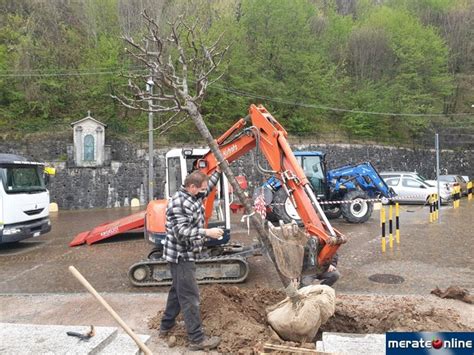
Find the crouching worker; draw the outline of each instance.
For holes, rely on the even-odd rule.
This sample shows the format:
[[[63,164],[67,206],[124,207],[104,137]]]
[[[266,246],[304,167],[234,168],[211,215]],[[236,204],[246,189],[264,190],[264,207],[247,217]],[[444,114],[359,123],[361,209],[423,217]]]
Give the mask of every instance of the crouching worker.
[[[219,228],[204,229],[204,213],[203,200],[215,186],[221,174],[216,172],[210,177],[199,171],[195,171],[186,177],[184,183],[174,195],[168,204],[166,214],[166,236],[163,253],[164,257],[168,261],[172,277],[172,285],[169,291],[166,307],[160,324],[160,336],[167,336],[176,323],[176,318],[181,310],[183,313],[185,326],[190,344],[189,350],[207,350],[216,348],[220,342],[220,337],[207,337],[203,331],[200,310],[200,296],[195,274],[195,260],[199,258],[205,242],[211,239],[219,239],[223,234],[223,230]]]
[[[340,272],[337,270],[338,256],[337,252],[333,257],[330,264],[327,269],[322,272],[315,275],[304,276],[302,279],[301,286],[307,286],[315,283],[315,280],[319,280],[318,284],[324,285],[333,286],[340,277]]]

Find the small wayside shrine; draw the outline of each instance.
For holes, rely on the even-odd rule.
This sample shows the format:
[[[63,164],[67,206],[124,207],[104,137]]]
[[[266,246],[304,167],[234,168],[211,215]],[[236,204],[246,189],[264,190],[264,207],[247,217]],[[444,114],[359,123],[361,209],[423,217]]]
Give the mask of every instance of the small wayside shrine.
[[[105,142],[105,130],[107,125],[95,119],[91,115],[89,110],[88,115],[80,120],[71,123],[73,130],[73,150],[72,154],[75,167],[99,167],[107,165],[106,149]]]

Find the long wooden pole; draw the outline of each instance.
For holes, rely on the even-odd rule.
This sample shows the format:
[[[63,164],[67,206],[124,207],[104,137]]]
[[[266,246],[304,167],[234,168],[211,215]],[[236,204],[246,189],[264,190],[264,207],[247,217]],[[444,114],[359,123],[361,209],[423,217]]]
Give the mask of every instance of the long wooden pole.
[[[82,275],[74,266],[69,266],[69,270],[82,284],[86,288],[106,309],[119,324],[136,343],[143,352],[147,355],[152,355],[151,351],[128,326],[111,307],[97,292],[92,286]]]

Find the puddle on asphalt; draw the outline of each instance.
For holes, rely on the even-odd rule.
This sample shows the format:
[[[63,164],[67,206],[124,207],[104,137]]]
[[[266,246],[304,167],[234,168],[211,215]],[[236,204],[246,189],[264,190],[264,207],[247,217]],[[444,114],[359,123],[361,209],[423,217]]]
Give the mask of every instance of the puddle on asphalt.
[[[17,255],[32,251],[51,242],[50,240],[38,241],[28,240],[24,240],[18,242],[2,244],[0,246],[0,256],[8,256]]]

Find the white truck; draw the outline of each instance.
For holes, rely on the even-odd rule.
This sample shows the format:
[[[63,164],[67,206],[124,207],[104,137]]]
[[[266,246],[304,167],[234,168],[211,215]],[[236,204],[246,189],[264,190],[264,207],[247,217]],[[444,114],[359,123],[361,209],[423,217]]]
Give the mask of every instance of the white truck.
[[[32,237],[36,237],[51,230],[51,224],[49,216],[49,205],[50,201],[49,192],[45,186],[44,175],[45,164],[43,163],[29,161],[25,158],[17,155],[9,154],[0,154],[0,244],[15,242]]]

